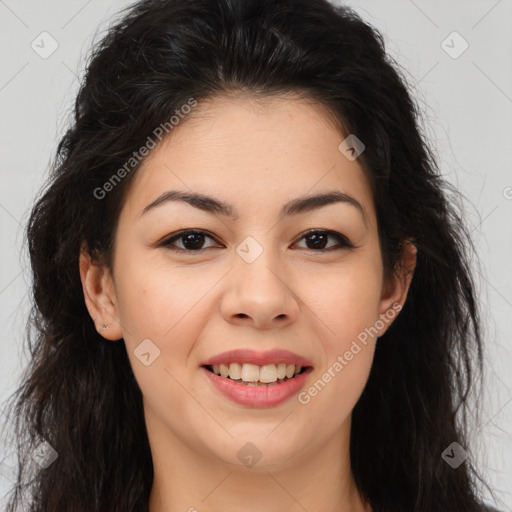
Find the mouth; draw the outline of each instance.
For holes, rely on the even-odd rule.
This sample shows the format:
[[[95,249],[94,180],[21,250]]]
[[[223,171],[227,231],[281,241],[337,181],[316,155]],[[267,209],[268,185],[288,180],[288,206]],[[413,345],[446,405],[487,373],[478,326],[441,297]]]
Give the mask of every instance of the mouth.
[[[289,363],[267,364],[261,366],[250,363],[233,363],[209,364],[201,365],[201,370],[211,385],[212,389],[235,404],[251,408],[267,408],[277,406],[289,400],[300,392],[307,382],[309,375],[313,370],[312,366],[300,366]]]
[[[284,363],[260,365],[233,362],[225,364],[202,365],[206,370],[220,377],[244,386],[255,387],[268,387],[277,386],[294,379],[303,374],[312,370],[312,366],[304,366]]]
[[[290,399],[295,395],[306,385],[309,375],[314,370],[311,361],[301,355],[282,349],[259,351],[247,348],[243,348],[224,352],[202,362],[199,367],[215,392],[237,404],[253,408],[266,408],[276,406]]]

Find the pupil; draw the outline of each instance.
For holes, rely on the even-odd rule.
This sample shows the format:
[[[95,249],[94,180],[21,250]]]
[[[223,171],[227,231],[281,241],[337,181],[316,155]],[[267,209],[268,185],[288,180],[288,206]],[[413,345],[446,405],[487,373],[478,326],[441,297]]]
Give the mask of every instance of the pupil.
[[[308,241],[312,241],[314,246],[313,248],[323,248],[325,247],[325,243],[328,237],[324,234],[312,233],[314,234],[311,234],[307,237]]]
[[[200,248],[204,242],[204,235],[199,233],[190,233],[192,234],[184,235],[183,240],[183,244],[185,248],[191,250]],[[199,238],[199,243],[198,241]]]

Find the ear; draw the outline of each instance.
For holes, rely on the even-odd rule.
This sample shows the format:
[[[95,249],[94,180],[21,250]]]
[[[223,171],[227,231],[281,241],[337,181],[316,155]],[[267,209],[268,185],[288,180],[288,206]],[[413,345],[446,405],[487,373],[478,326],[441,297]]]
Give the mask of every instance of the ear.
[[[392,323],[405,303],[412,279],[416,265],[416,259],[417,249],[411,240],[407,240],[402,247],[402,256],[399,262],[397,275],[392,278],[390,282],[384,283],[381,295],[380,309],[379,313],[384,325],[379,331],[378,337],[382,336]]]
[[[86,245],[84,243],[80,252],[79,263],[80,274],[86,306],[98,332],[105,338],[112,341],[121,339],[123,337],[122,330],[118,321],[118,314],[117,310],[114,284],[110,272],[105,266],[93,261],[89,253]],[[108,327],[102,330],[102,326]]]

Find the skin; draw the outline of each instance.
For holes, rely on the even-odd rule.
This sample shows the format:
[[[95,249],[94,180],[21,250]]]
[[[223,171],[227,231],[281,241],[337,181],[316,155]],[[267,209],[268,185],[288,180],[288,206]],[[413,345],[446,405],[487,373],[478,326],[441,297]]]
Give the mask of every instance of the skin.
[[[414,245],[408,243],[403,251],[406,273],[385,284],[371,185],[358,161],[349,161],[337,148],[344,138],[319,106],[286,95],[257,102],[233,96],[202,103],[147,157],[131,185],[119,219],[112,271],[91,260],[85,249],[80,256],[80,270],[87,307],[99,330],[102,322],[110,327],[100,333],[108,340],[123,339],[144,398],[144,409],[155,472],[149,512],[242,510],[246,512],[371,511],[369,505],[358,495],[350,469],[349,446],[352,410],[367,381],[377,340],[393,322],[389,320],[309,403],[301,404],[296,396],[277,406],[257,409],[236,404],[219,394],[199,368],[207,358],[234,348],[270,349],[283,348],[307,357],[315,367],[303,389],[307,389],[347,351],[357,336],[387,313],[404,304],[416,261]],[[162,193],[171,189],[204,193],[231,204],[238,212],[237,220],[214,215],[182,202],[168,202],[141,215],[141,211]],[[358,209],[347,203],[330,204],[302,214],[279,218],[282,205],[302,195],[338,190],[357,198],[365,210],[367,225]],[[214,237],[195,244],[202,252],[177,253],[158,243],[182,229],[203,229]],[[333,230],[346,236],[357,248],[340,247],[337,238],[329,237],[323,247],[339,247],[321,253],[306,235],[310,229]],[[263,253],[251,264],[242,259],[235,250],[250,235],[262,246]],[[160,350],[160,356],[147,367],[133,353],[143,339],[150,339]],[[236,455],[248,441],[254,444],[262,455],[253,467],[246,467]],[[174,241],[176,247],[185,248],[183,238]]]

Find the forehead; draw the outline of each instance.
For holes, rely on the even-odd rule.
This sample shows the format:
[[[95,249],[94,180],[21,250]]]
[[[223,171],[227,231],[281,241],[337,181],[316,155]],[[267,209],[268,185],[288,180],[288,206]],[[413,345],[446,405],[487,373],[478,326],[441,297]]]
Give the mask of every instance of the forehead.
[[[325,108],[302,99],[284,96],[256,100],[245,97],[221,97],[199,103],[189,115],[146,157],[131,185],[125,206],[135,215],[161,193],[169,189],[197,192],[218,197],[236,205],[241,215],[254,213],[251,207],[269,207],[275,203],[280,206],[292,198],[333,189],[355,196],[364,205],[370,220],[373,216],[373,200],[370,182],[358,160],[348,160],[338,148],[346,136],[335,125]]]

